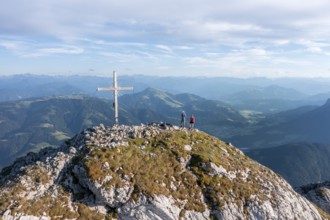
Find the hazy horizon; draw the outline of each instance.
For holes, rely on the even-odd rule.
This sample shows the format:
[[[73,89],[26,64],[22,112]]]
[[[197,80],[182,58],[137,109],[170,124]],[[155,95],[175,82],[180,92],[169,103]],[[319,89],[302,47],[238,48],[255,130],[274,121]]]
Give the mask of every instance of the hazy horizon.
[[[275,79],[273,80],[280,79],[301,79],[330,80],[330,75],[322,77],[323,76],[219,76],[197,75],[191,75],[193,76],[185,75],[172,75],[142,74],[138,73],[136,74],[121,74],[117,75],[120,80],[120,77],[137,77],[142,76],[140,77],[169,78],[203,78],[207,79],[214,78],[222,78],[243,79],[241,80],[248,79]],[[68,74],[64,73],[55,74],[35,73],[24,73],[10,74],[0,75],[0,77],[11,77],[24,76],[57,77],[72,77],[76,76],[85,77],[98,77],[102,78],[104,77],[109,78],[113,78],[113,71],[109,71],[109,73],[107,74],[86,74],[72,73]],[[118,70],[117,73],[118,74]]]

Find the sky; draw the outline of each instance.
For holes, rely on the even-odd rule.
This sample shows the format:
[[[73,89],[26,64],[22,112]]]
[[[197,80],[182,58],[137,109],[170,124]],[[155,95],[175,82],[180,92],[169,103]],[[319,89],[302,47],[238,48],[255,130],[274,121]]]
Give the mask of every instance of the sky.
[[[27,73],[57,75],[111,75],[114,69],[120,74],[130,75],[137,74],[167,76],[220,76],[243,77],[330,77],[330,1],[325,0],[178,0],[30,0],[11,0],[2,2],[0,9],[0,75],[10,75]]]

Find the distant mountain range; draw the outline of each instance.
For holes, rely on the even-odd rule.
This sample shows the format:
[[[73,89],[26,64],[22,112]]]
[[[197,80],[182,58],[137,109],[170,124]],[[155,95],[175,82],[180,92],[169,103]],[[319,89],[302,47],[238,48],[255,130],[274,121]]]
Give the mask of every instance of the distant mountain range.
[[[138,75],[132,76],[120,76],[118,79],[119,85],[126,86],[134,86],[134,91],[124,92],[120,94],[133,94],[144,90],[149,87],[153,87],[175,94],[187,93],[194,94],[207,99],[219,100],[227,103],[239,110],[249,110],[262,112],[267,114],[271,114],[305,105],[319,105],[323,103],[329,98],[330,88],[330,79],[284,78],[274,79],[260,78],[242,79],[226,77],[215,77],[211,78],[203,77],[162,77]],[[37,97],[80,94],[111,99],[110,93],[101,93],[96,91],[97,87],[111,86],[112,82],[112,77],[80,76],[53,76],[26,74],[12,76],[0,77],[0,101],[16,100]]]
[[[0,166],[8,165],[14,158],[21,156],[30,151],[38,151],[43,148],[51,146],[55,147],[66,139],[70,138],[73,134],[78,132],[83,128],[99,123],[112,123],[108,116],[112,108],[111,102],[99,99],[82,96],[74,96],[70,97],[66,97],[40,98],[27,100],[3,103],[0,104]]]
[[[85,128],[102,123],[110,125],[113,124],[113,112],[112,101],[80,95],[70,96],[48,97],[0,103],[0,168],[8,164],[16,158],[25,154],[30,151],[38,151],[43,148],[51,146],[56,147],[64,140]],[[173,95],[162,91],[150,88],[139,93],[123,96],[119,99],[120,113],[119,123],[128,125],[163,121],[179,126],[181,110],[185,110],[188,116],[195,113],[196,119],[196,127],[202,130],[208,131],[213,134],[224,136],[229,135],[236,130],[243,128],[248,122],[239,112],[227,105],[219,101],[208,100],[194,95],[186,94]]]
[[[258,125],[251,129],[249,134],[245,134],[233,137],[232,138],[234,143],[239,147],[247,146],[251,148],[264,148],[278,146],[285,143],[301,141],[310,142],[317,142],[325,144],[330,143],[330,99],[325,104],[319,107],[308,106],[277,115],[277,117],[271,117],[266,119]]]
[[[274,113],[289,109],[295,108],[306,104],[307,95],[300,92],[294,89],[287,88],[279,86],[272,85],[265,87],[257,87],[245,90],[232,94],[223,100],[238,109],[247,109],[256,111],[260,111],[267,114]]]
[[[306,94],[300,92],[294,89],[288,88],[283,87],[275,85],[271,85],[269,86],[263,87],[259,87],[248,89],[235,93],[230,96],[230,99],[237,100],[275,100],[279,99],[290,100],[300,100],[306,98]]]
[[[250,116],[221,101],[209,100],[189,93],[173,94],[156,89],[149,88],[139,92],[123,95],[119,98],[120,116],[119,121],[123,124],[134,125],[145,123],[162,121],[179,126],[181,111],[185,110],[188,117],[193,113],[196,117],[196,127],[235,145],[243,149],[248,149],[247,154],[278,172],[286,178],[294,185],[301,185],[307,183],[324,180],[328,176],[324,173],[330,168],[326,162],[329,154],[326,148],[330,142],[330,101],[322,106],[306,106],[267,116],[261,121],[250,120],[255,116]],[[112,100],[102,99],[84,95],[72,95],[70,96],[59,96],[36,98],[0,103],[0,168],[8,165],[16,158],[24,155],[30,151],[37,151],[48,146],[55,147],[76,133],[79,133],[82,129],[103,123],[107,125],[113,124],[113,111]],[[320,175],[307,175],[316,161],[320,161],[319,171]],[[287,165],[287,170],[281,166],[286,162],[279,159],[289,157],[296,166]],[[295,144],[291,145],[290,142],[304,142],[301,148],[294,148]],[[268,150],[258,149],[254,151],[253,149],[275,147],[281,145],[286,145],[282,147],[274,148]],[[112,95],[107,92],[99,92],[100,95]],[[312,142],[318,142],[324,144],[309,144]],[[284,153],[288,157],[283,157]],[[299,176],[302,172],[304,176]],[[295,154],[296,149],[299,153]],[[296,168],[300,166],[301,170]]]
[[[240,114],[241,113],[229,105],[220,101],[210,100],[194,95],[185,93],[186,94],[179,94],[175,95],[152,88],[149,88],[137,94],[129,94],[121,97],[120,102],[122,103],[138,118],[143,122],[157,121],[161,120],[173,124],[180,124],[180,115],[181,111],[185,111],[188,117],[193,113],[196,117],[196,125],[198,128],[217,136],[228,137],[242,129],[248,124],[248,120]],[[142,111],[148,113],[143,115],[137,113],[136,111]],[[149,120],[143,121],[141,117]],[[157,117],[150,117],[149,114],[155,116]]]

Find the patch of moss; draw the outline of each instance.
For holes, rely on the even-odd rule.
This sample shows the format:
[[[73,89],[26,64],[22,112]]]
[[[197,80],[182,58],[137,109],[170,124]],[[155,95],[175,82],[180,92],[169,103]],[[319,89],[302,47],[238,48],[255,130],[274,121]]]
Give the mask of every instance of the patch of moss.
[[[41,166],[31,166],[30,169],[29,169],[26,171],[29,176],[31,177],[34,182],[41,184],[45,184],[49,182],[50,181],[50,177],[48,175],[47,171]]]
[[[107,187],[120,187],[124,185],[124,178],[130,185],[134,187],[133,198],[137,195],[141,193],[151,197],[155,195],[159,195],[172,196],[177,201],[188,201],[184,208],[188,210],[203,211],[205,210],[201,197],[202,193],[197,184],[195,176],[191,173],[178,161],[178,156],[187,156],[184,150],[184,145],[190,144],[190,136],[185,132],[164,132],[154,138],[147,139],[148,145],[141,149],[146,140],[138,139],[132,139],[126,140],[130,143],[128,147],[118,147],[114,149],[106,148],[94,148],[85,162],[86,169],[90,178],[95,181],[102,183],[105,177],[110,175],[113,178],[103,186]],[[108,162],[110,169],[107,170],[102,167],[105,162]]]
[[[4,191],[0,192],[0,213],[6,211],[9,207],[14,208],[18,205],[17,204],[25,203],[25,199],[20,196],[20,194],[26,190],[26,188],[20,184],[17,184],[13,186],[9,188],[8,188]],[[16,204],[16,206],[14,205],[13,207],[13,204]]]
[[[86,205],[82,204],[79,203],[78,205],[77,203],[79,216],[77,219],[78,220],[91,220],[89,219],[97,220],[101,220],[105,219],[105,216],[102,214],[96,212],[98,211],[92,210],[88,207]]]
[[[28,214],[28,215],[41,216],[45,214],[53,219],[69,219],[76,218],[78,217],[77,213],[70,209],[69,204],[69,195],[65,194],[66,193],[62,190],[56,198],[55,198],[50,195],[44,195],[37,199],[27,201],[20,206],[19,209],[15,210],[16,212]]]
[[[143,139],[127,139],[129,146],[118,147],[114,149],[91,147],[89,157],[84,161],[89,177],[93,180],[102,183],[107,175],[113,178],[108,182],[103,184],[106,187],[121,187],[128,182],[134,189],[133,198],[137,197],[134,194],[142,193],[148,196],[159,195],[171,196],[177,201],[188,201],[183,209],[201,211],[205,209],[201,200],[201,195],[203,193],[211,209],[220,209],[227,202],[234,202],[241,206],[243,201],[249,201],[252,195],[257,195],[259,199],[267,199],[258,193],[262,183],[256,178],[260,172],[271,177],[271,173],[265,168],[257,167],[254,161],[242,154],[236,149],[228,145],[216,138],[202,132],[190,131],[182,131],[170,132],[164,131],[155,137]],[[229,172],[243,171],[247,169],[251,171],[247,179],[243,182],[239,172],[237,178],[229,179],[227,177],[213,176],[209,175],[210,169],[200,165],[213,162],[216,166],[221,166]],[[191,156],[187,170],[185,169],[184,164],[180,164],[180,158],[186,159]],[[193,150],[189,151],[184,149],[184,145],[191,145]],[[107,170],[102,167],[106,161],[111,168]]]
[[[0,213],[4,212],[10,205],[12,201],[12,198],[7,195],[9,194],[2,194],[0,198]]]
[[[255,177],[258,176],[257,167],[255,163],[249,158],[244,155],[241,155],[236,149],[213,137],[202,133],[194,135],[192,141],[196,143],[193,147],[191,154],[190,167],[192,171],[197,177],[199,186],[201,187],[206,198],[206,200],[211,209],[219,209],[227,202],[234,202],[241,206],[243,201],[249,201],[252,195],[257,195],[259,199],[264,199],[262,195],[259,196],[259,191],[263,185],[257,182]],[[222,177],[218,176],[210,176],[209,173],[210,172],[209,168],[201,165],[211,162],[218,166],[222,166],[228,172],[242,171],[248,169],[250,169],[249,176],[244,182],[238,173],[236,178],[229,179],[225,176]]]

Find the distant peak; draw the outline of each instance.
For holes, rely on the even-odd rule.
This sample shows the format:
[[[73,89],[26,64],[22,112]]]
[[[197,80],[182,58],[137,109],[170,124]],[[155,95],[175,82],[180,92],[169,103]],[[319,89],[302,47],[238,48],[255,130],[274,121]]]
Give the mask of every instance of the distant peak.
[[[144,90],[145,91],[162,91],[159,89],[157,89],[153,87],[149,87]]]
[[[165,93],[165,91],[151,87],[146,88],[143,92],[158,93]]]
[[[325,106],[330,106],[330,98],[328,98],[325,104]]]

